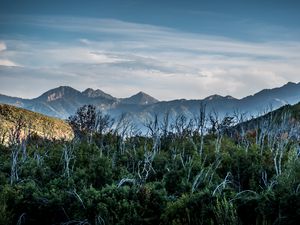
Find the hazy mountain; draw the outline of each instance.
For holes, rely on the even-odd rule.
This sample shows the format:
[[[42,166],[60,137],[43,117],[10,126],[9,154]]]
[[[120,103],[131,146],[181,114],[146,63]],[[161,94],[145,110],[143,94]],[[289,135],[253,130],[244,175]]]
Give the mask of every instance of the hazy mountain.
[[[82,92],[83,95],[90,98],[101,98],[115,100],[117,99],[112,96],[106,93],[99,89],[95,90],[91,88],[87,88],[86,90]]]
[[[284,86],[272,89],[266,89],[259,92],[253,95],[245,97],[246,98],[241,99],[241,107],[250,110],[254,111],[266,107],[271,107],[275,109],[283,105],[290,104],[294,104],[299,102],[300,100],[300,83],[297,84],[295,83],[290,82],[284,85]]]
[[[62,118],[67,118],[69,114],[73,114],[76,109],[84,104],[85,104],[86,100],[85,96],[83,96],[81,92],[77,90],[67,86],[62,86],[57,88],[49,90],[40,96],[36,98],[31,100],[28,104],[25,104],[24,108],[51,116]]]
[[[4,103],[17,106],[22,107],[24,106],[24,102],[27,102],[27,100],[25,99],[14,97],[4,95],[0,94],[0,103]]]
[[[158,100],[143,92],[140,92],[128,98],[121,99],[121,103],[126,104],[144,105],[148,105],[153,104],[159,102]]]
[[[38,101],[49,102],[57,101],[62,99],[71,101],[72,100],[77,99],[83,97],[80,95],[83,95],[79,91],[73,88],[66,86],[60,86],[60,87],[53,89],[50,90],[46,92],[37,98],[32,100]]]
[[[121,113],[125,113],[136,121],[141,122],[151,118],[156,114],[163,116],[168,111],[172,119],[179,114],[184,114],[189,117],[193,117],[198,112],[201,105],[205,105],[207,112],[215,111],[221,116],[232,113],[236,111],[248,113],[249,116],[265,112],[266,110],[275,109],[287,104],[294,104],[300,102],[300,83],[287,83],[286,85],[276,88],[263,90],[253,95],[241,99],[237,99],[231,96],[227,96],[213,95],[203,99],[197,100],[187,100],[183,99],[168,101],[159,101],[147,94],[140,92],[128,98],[116,98],[98,89],[96,90],[89,88],[82,92],[67,86],[63,86],[49,90],[37,98],[31,99],[26,99],[18,98],[2,95],[0,95],[0,103],[13,105],[51,116],[62,118],[66,118],[76,112],[77,108],[85,104],[91,104],[115,117],[119,116]]]

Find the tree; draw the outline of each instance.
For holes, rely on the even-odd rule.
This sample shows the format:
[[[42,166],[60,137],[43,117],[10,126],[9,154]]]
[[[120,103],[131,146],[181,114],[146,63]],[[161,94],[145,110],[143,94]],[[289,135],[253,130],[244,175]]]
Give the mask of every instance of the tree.
[[[114,123],[114,119],[111,118],[110,115],[106,114],[102,114],[104,113],[100,111],[98,111],[96,117],[96,128],[95,126],[97,133],[101,136],[106,133],[111,131],[111,129]]]
[[[201,104],[199,110],[199,114],[194,117],[194,119],[196,126],[196,130],[200,135],[200,143],[199,154],[202,156],[203,151],[204,137],[205,132],[207,128],[206,125],[207,125],[206,110],[206,105]]]
[[[92,105],[84,105],[78,109],[75,115],[69,117],[68,121],[72,128],[76,137],[80,139],[87,137],[90,143],[93,134],[96,132],[96,117],[97,119],[96,107]]]

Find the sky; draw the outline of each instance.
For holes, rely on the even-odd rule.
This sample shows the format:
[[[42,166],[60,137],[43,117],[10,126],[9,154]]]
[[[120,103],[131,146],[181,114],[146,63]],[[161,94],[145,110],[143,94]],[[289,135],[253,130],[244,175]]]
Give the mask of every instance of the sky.
[[[281,86],[288,82],[300,82],[300,1],[294,0],[219,0],[197,0],[159,0],[90,0],[59,0],[46,1],[42,0],[0,0],[0,94],[29,98],[33,98],[52,88],[67,85],[82,91],[88,88],[100,89],[116,97],[128,97],[140,91],[145,92],[160,100],[184,99],[200,99],[213,94],[230,95],[239,98],[253,94],[263,89]]]

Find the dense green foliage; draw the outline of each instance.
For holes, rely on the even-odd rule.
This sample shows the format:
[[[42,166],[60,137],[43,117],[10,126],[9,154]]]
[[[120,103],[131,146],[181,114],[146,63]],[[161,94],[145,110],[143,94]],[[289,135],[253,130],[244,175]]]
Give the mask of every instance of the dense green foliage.
[[[145,136],[136,135],[129,137],[122,136],[121,128],[108,129],[103,133],[93,132],[69,142],[49,141],[34,137],[27,138],[26,144],[16,144],[8,146],[0,146],[0,224],[119,224],[168,224],[173,225],[194,224],[296,224],[300,219],[300,164],[297,145],[283,137],[278,139],[274,146],[267,144],[268,140],[264,139],[265,145],[256,144],[256,138],[251,132],[242,141],[216,131],[210,131],[203,139],[200,133],[188,126],[181,126],[185,129],[169,129],[168,133],[161,129],[156,129],[154,122],[147,124],[152,132]],[[280,161],[276,154],[282,155]],[[200,147],[203,140],[203,149]],[[279,145],[284,141],[285,145]]]

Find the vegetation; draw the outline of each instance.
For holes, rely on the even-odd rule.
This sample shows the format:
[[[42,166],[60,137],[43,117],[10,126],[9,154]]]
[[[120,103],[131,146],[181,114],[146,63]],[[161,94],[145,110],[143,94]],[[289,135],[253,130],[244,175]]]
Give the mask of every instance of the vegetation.
[[[70,125],[64,121],[59,119],[50,117],[37,113],[23,109],[8,105],[0,104],[0,143],[4,144],[8,142],[10,137],[11,138],[17,134],[13,133],[19,132],[20,137],[25,137],[29,135],[36,135],[48,139],[65,139],[70,140],[73,136],[73,131]]]
[[[123,116],[116,122],[108,116],[96,111],[93,106],[84,106],[68,120],[74,130],[75,136],[74,140],[51,140],[31,135],[21,138],[26,141],[11,141],[8,146],[0,145],[0,224],[93,224],[98,225],[119,224],[168,224],[172,225],[201,224],[297,224],[300,219],[300,174],[299,147],[295,138],[297,122],[283,109],[276,117],[267,117],[263,120],[256,120],[256,127],[243,122],[239,115],[219,120],[216,114],[207,115],[203,106],[192,121],[181,115],[173,121],[169,121],[169,116],[165,114],[162,120],[154,119],[145,123],[148,133],[142,136],[131,122]],[[240,121],[240,126],[233,126]]]

